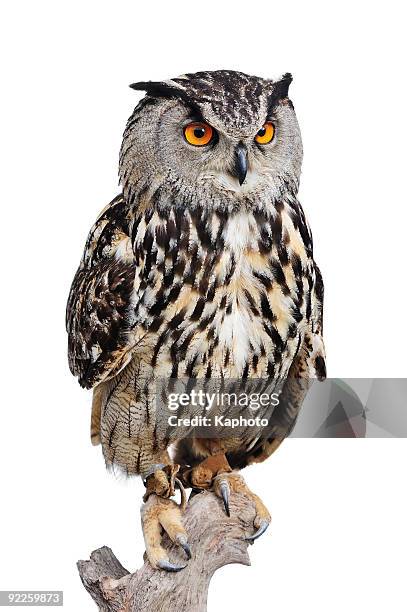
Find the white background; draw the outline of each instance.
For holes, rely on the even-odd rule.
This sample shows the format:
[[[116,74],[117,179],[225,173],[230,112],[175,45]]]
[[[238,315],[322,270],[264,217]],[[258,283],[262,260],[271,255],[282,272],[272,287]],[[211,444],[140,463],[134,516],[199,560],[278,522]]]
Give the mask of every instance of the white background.
[[[133,81],[165,78],[200,69],[231,68],[271,78],[289,70],[295,75],[291,93],[302,128],[305,150],[301,198],[313,230],[316,256],[326,281],[325,330],[330,376],[405,376],[406,244],[406,129],[405,26],[401,2],[273,2],[169,2],[12,0],[3,4],[1,23],[1,224],[1,348],[2,365],[1,422],[0,589],[64,589],[66,611],[95,609],[77,575],[75,561],[107,543],[130,571],[139,566],[143,549],[139,520],[142,484],[118,482],[106,473],[99,448],[92,448],[87,437],[91,394],[81,390],[67,369],[64,309],[69,288],[88,231],[100,209],[116,195],[118,151],[125,122],[140,96],[127,87]],[[273,512],[273,528],[251,550],[252,568],[231,566],[216,573],[209,593],[209,612],[251,610],[260,604],[277,612],[406,610],[405,578],[406,518],[405,472],[407,445],[404,440],[288,440],[271,460],[247,471],[247,479]]]

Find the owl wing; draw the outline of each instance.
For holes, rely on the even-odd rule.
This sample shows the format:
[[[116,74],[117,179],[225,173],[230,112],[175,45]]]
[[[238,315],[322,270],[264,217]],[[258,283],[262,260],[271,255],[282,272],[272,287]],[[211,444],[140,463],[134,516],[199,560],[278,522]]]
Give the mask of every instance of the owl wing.
[[[309,389],[315,379],[322,381],[326,378],[325,348],[323,338],[323,303],[324,287],[321,273],[317,265],[313,261],[313,279],[312,286],[309,296],[309,304],[310,314],[307,328],[298,345],[297,352],[290,367],[287,377],[280,396],[280,402],[277,408],[273,413],[272,418],[274,425],[271,429],[271,438],[275,437],[280,438],[289,435],[295,424],[300,410]]]
[[[318,266],[314,263],[315,278],[311,301],[311,316],[310,325],[311,349],[308,362],[308,375],[312,378],[316,378],[321,381],[325,380],[326,376],[326,362],[325,347],[323,339],[323,308],[324,288],[322,276]]]
[[[78,377],[81,386],[90,388],[116,374],[129,362],[132,354],[130,331],[134,325],[131,304],[136,268],[129,233],[129,224],[126,208],[122,196],[118,196],[102,211],[89,234],[82,259],[73,281],[68,300],[66,314],[66,327],[68,334],[68,356],[71,372]]]

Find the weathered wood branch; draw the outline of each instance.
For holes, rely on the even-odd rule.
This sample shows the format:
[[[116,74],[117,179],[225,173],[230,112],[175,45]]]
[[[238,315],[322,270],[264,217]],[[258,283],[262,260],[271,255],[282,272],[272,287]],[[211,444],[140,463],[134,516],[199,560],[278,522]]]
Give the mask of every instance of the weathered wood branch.
[[[116,558],[110,548],[103,547],[93,552],[89,561],[79,561],[77,565],[82,582],[102,612],[205,612],[209,585],[211,578],[216,570],[228,564],[235,563],[251,565],[247,550],[249,544],[242,538],[253,533],[253,523],[255,512],[253,503],[245,497],[237,493],[233,495],[230,503],[231,517],[227,517],[220,501],[213,493],[205,492],[193,497],[188,503],[184,516],[184,524],[187,530],[192,553],[192,557],[186,568],[177,573],[168,573],[161,570],[154,570],[147,560],[140,569],[133,573],[128,572]],[[176,563],[186,562],[184,553],[165,536],[164,544],[169,551],[169,558]]]

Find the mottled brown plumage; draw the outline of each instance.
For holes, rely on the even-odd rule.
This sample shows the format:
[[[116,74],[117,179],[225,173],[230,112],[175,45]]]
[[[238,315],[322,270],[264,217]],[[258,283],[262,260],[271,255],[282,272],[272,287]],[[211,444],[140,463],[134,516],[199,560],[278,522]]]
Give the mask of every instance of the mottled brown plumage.
[[[302,154],[301,137],[292,104],[287,97],[290,75],[274,82],[226,71],[183,76],[170,82],[136,84],[148,91],[130,118],[125,131],[120,160],[120,174],[123,191],[100,215],[89,235],[81,265],[73,282],[67,309],[70,369],[84,387],[95,387],[92,441],[101,441],[107,464],[148,478],[148,491],[166,497],[173,491],[164,466],[176,473],[168,452],[169,439],[158,433],[154,381],[160,378],[277,379],[286,381],[273,425],[265,432],[251,428],[240,436],[206,441],[193,436],[179,441],[176,456],[184,483],[204,487],[202,462],[214,456],[224,471],[214,470],[206,483],[220,493],[219,478],[233,489],[235,481],[227,472],[267,458],[292,427],[311,379],[325,377],[325,358],[322,337],[323,280],[313,258],[312,236],[297,196]],[[217,137],[206,147],[191,147],[183,137],[183,128],[190,120],[210,123]],[[266,121],[272,121],[276,131],[273,143],[260,147],[253,138]],[[245,151],[248,175],[236,180],[236,150]],[[258,527],[270,519],[259,505]],[[160,565],[151,552],[151,562]]]

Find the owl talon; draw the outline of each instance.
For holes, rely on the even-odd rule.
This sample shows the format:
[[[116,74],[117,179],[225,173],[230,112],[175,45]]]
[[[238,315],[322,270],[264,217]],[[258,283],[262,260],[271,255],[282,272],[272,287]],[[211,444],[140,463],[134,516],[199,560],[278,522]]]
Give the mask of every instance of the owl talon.
[[[220,482],[219,487],[221,495],[224,505],[225,511],[228,517],[230,517],[230,509],[229,504],[230,492],[230,488],[227,481],[225,480],[224,480]]]
[[[159,561],[158,561],[157,565],[159,569],[161,569],[170,572],[177,572],[185,568],[187,564],[183,565],[177,565],[170,562],[164,559]]]
[[[258,529],[253,535],[245,537],[244,540],[249,542],[252,543],[262,535],[263,535],[265,531],[266,531],[270,524],[270,521],[264,519],[260,521],[260,525]]]
[[[188,560],[191,559],[191,550],[187,539],[185,535],[181,534],[177,536],[176,540],[178,544],[182,547],[185,552],[187,556]]]

